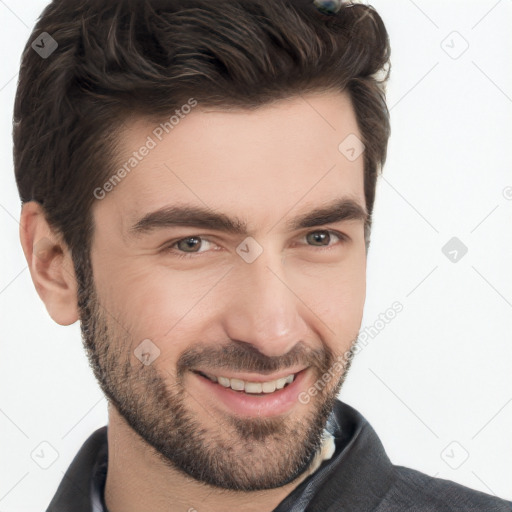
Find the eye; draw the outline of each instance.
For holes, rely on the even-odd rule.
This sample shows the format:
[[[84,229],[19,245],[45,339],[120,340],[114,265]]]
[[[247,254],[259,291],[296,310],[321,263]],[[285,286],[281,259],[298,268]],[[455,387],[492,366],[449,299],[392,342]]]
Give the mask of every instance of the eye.
[[[202,243],[206,242],[211,243],[205,238],[198,236],[191,236],[179,240],[169,246],[168,246],[167,250],[174,252],[176,256],[180,258],[193,257],[194,254],[200,253],[206,251],[201,251],[197,250]],[[179,249],[176,252],[172,250],[175,245]],[[188,251],[188,249],[192,249],[192,251]]]
[[[313,242],[313,246],[322,247],[328,247],[330,242],[333,235],[336,238],[341,241],[345,241],[347,237],[343,234],[339,232],[331,230],[318,230],[307,233],[304,238],[309,241]],[[319,245],[315,244],[319,243]]]
[[[194,235],[171,242],[163,249],[164,252],[173,254],[173,256],[180,258],[193,258],[200,254],[208,251],[199,249],[205,242],[209,244],[213,243],[205,237]],[[348,240],[348,237],[343,233],[333,230],[316,230],[308,233],[301,238],[311,243],[311,247],[315,247],[320,251],[329,250],[336,244],[331,244],[333,237],[342,243]]]

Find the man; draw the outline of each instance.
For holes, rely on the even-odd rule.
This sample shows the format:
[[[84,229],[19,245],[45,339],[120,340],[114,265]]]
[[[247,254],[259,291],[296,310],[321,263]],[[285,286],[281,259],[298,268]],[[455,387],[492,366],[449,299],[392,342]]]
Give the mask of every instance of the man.
[[[109,424],[88,438],[65,475],[47,511],[289,511],[512,510],[512,503],[391,463],[374,431],[358,411],[336,399],[354,356],[364,306],[366,263],[377,174],[385,161],[390,122],[383,95],[390,50],[386,30],[378,14],[371,7],[330,2],[158,0],[105,2],[64,0],[52,3],[43,13],[24,52],[14,114],[15,173],[23,205],[20,236],[34,284],[53,320],[65,326],[79,320],[90,364],[109,403]]]

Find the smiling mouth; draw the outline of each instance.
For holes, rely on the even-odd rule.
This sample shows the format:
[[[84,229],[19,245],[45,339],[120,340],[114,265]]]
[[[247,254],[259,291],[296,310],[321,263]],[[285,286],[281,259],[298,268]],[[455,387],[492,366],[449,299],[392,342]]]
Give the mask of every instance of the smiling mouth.
[[[273,393],[286,387],[294,381],[297,374],[292,374],[275,380],[271,380],[263,382],[255,382],[221,376],[217,376],[198,371],[193,372],[225,388],[229,388],[235,391],[252,395],[264,395]]]

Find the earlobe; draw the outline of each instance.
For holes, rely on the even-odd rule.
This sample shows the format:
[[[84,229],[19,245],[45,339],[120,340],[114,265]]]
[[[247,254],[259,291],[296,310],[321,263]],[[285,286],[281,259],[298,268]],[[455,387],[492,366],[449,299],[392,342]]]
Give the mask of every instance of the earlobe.
[[[48,312],[54,321],[61,325],[70,325],[78,320],[77,293],[76,279],[70,250],[59,235],[51,228],[46,219],[42,206],[33,200],[23,205],[20,222],[20,239],[34,285],[38,294],[44,303]]]

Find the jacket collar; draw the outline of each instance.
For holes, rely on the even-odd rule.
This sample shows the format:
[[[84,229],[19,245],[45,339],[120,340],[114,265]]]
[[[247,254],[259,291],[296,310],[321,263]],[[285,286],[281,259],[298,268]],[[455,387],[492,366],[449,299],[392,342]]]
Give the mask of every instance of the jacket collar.
[[[306,479],[275,508],[273,512],[332,512],[351,512],[358,510],[370,511],[375,510],[396,479],[394,468],[374,430],[368,422],[356,409],[337,399],[327,424],[328,430],[333,434],[335,441],[335,453],[331,459],[323,462],[317,471]]]
[[[63,478],[46,512],[69,512],[71,509],[74,512],[104,512],[101,508],[93,507],[91,500],[93,485],[93,475],[99,475],[97,470],[106,460],[108,448],[107,439],[107,426],[103,426],[97,430],[87,439],[74,458]]]

